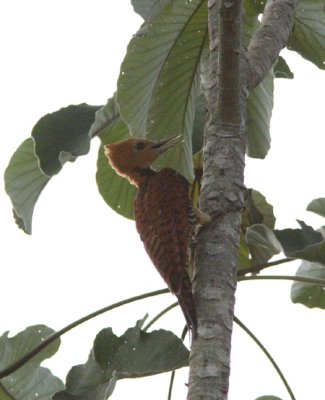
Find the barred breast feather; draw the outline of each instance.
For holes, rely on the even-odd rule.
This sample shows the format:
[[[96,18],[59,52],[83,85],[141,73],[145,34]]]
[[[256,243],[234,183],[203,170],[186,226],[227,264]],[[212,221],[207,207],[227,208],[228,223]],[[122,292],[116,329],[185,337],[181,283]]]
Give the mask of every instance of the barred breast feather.
[[[135,202],[135,214],[136,226],[147,252],[153,263],[167,284],[171,292],[177,296],[190,329],[195,330],[197,326],[195,308],[191,288],[191,281],[187,272],[190,240],[194,229],[194,212],[189,195],[189,182],[174,169],[166,168],[157,173],[153,173],[147,180],[145,184],[140,186]]]

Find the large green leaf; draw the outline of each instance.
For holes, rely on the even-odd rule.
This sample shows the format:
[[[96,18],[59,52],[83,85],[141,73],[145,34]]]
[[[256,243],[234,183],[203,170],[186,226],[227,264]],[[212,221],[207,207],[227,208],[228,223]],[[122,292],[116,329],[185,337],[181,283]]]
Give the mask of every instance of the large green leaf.
[[[39,366],[44,359],[51,357],[58,349],[61,341],[58,339],[45,348],[19,369],[5,378],[1,379],[0,388],[0,394],[5,393],[13,397],[8,397],[8,399],[21,400],[47,400],[51,399],[53,394],[63,389],[63,384],[59,379],[52,375],[48,369]],[[53,330],[43,325],[37,325],[28,328],[22,332],[11,338],[8,338],[8,332],[4,333],[0,338],[0,370],[3,370],[14,362],[20,359],[39,344],[53,332]],[[7,397],[1,397],[1,400],[5,400]]]
[[[245,16],[248,11],[248,13],[252,13],[254,12],[257,16],[262,13],[263,13],[265,7],[266,1],[267,0],[244,0],[245,12]]]
[[[271,69],[261,83],[251,92],[248,99],[247,122],[247,153],[249,157],[263,159],[267,154],[270,147],[271,138],[270,137],[270,122],[273,106],[274,73]]]
[[[29,234],[31,234],[32,228],[32,218],[35,204],[40,194],[50,179],[42,173],[39,167],[38,160],[34,153],[34,145],[33,141],[30,137],[22,143],[13,155],[6,170],[4,175],[5,181],[5,188],[12,201],[15,219],[19,227]]]
[[[323,217],[325,217],[325,198],[317,198],[310,202],[307,207],[307,210],[315,213]]]
[[[195,115],[193,127],[192,143],[193,153],[194,155],[202,149],[204,128],[207,114],[207,110],[208,108],[206,99],[202,91],[198,96],[196,100],[195,109]]]
[[[201,56],[200,65],[200,72],[201,88],[204,93],[206,98],[208,98],[209,85],[208,80],[209,82],[210,53],[209,46],[209,36],[207,36],[206,39]]]
[[[325,70],[325,28],[324,5],[324,0],[300,0],[295,15],[295,26],[287,44],[288,49],[296,51],[303,57],[312,62],[320,68]]]
[[[267,202],[265,197],[259,192],[252,189],[248,189],[246,198],[245,207],[242,217],[242,231],[240,240],[239,255],[239,269],[241,270],[261,265],[274,255],[281,251],[279,244],[275,239],[273,233],[269,230],[274,228],[275,222],[275,218],[273,212],[273,207]],[[248,234],[247,230],[252,227],[251,231]],[[247,233],[246,240],[245,239],[245,233]]]
[[[0,399],[3,400],[15,400],[5,389],[1,384],[0,382]]]
[[[108,128],[120,118],[119,108],[116,102],[116,96],[114,93],[114,96],[108,99],[106,104],[100,108],[96,111],[94,120],[89,131],[89,135],[92,139],[94,136],[100,136],[105,133]]]
[[[129,44],[127,54],[121,66],[121,72],[118,83],[118,101],[121,113],[131,130],[132,135],[140,137],[159,138],[179,134],[183,135],[185,142],[183,146],[177,146],[158,160],[157,167],[166,166],[172,167],[180,172],[190,180],[193,178],[191,138],[192,133],[196,95],[197,97],[200,60],[207,34],[207,9],[205,0],[194,0],[188,3],[181,0],[175,0],[169,5],[148,26],[145,34],[135,36]]]
[[[250,252],[252,256],[252,262],[253,266],[261,266],[266,262],[272,257],[282,251],[281,245],[274,234],[273,231],[266,226],[261,224],[257,224],[248,228],[246,235],[246,240],[249,246]]]
[[[313,245],[310,245],[305,247],[300,250],[295,251],[291,253],[289,252],[284,253],[289,257],[294,258],[305,260],[312,262],[317,262],[325,264],[325,240],[322,241]]]
[[[274,396],[270,395],[266,395],[264,396],[259,397],[255,400],[282,400],[281,398]]]
[[[40,119],[34,127],[32,133],[35,143],[35,153],[39,159],[40,167],[45,175],[52,176],[60,171],[63,165],[67,161],[73,161],[79,156],[89,153],[90,143],[89,129],[94,120],[95,112],[101,107],[97,106],[91,106],[84,103],[79,105],[71,105],[55,112],[44,116]]]
[[[67,377],[66,385],[67,389],[62,393],[57,394],[53,400],[105,400],[112,394],[117,380],[125,378],[134,378],[146,376],[174,370],[188,365],[189,352],[180,339],[171,332],[161,330],[148,333],[140,330],[143,320],[133,328],[129,328],[123,335],[119,337],[114,334],[111,328],[107,328],[101,331],[96,337],[92,351],[86,364],[73,367]]]
[[[154,19],[172,0],[131,0],[134,10],[137,13],[146,21]]]
[[[277,62],[274,67],[274,73],[276,78],[280,78],[293,79],[294,77],[294,75],[290,69],[285,59],[281,56],[279,56]]]
[[[313,262],[325,263],[325,240],[321,233],[316,231],[311,227],[307,225],[302,221],[298,221],[301,226],[301,229],[294,229],[274,230],[274,234],[280,242],[287,257],[301,259]]]
[[[273,212],[273,206],[267,202],[265,197],[258,191],[252,189],[248,189],[246,198],[245,207],[242,218],[242,226],[245,232],[249,226],[257,224],[265,224],[268,228],[273,229],[275,224],[275,218]]]
[[[89,129],[94,119],[95,112],[99,107],[91,106],[84,104],[76,106],[70,106],[62,109],[54,113],[46,115],[39,120],[33,129],[32,133],[34,140],[30,138],[24,141],[15,152],[12,157],[5,172],[5,188],[12,201],[14,212],[14,216],[19,227],[29,234],[31,234],[32,228],[32,219],[34,208],[40,194],[52,175],[60,171],[64,162],[68,160],[72,161],[79,155],[86,154],[89,150],[90,142]]]
[[[264,4],[262,5],[263,9],[260,9],[260,4],[259,0],[257,5],[255,1],[256,0],[244,0],[243,5],[244,3],[245,15],[245,30],[244,34],[245,44],[248,46],[253,35],[260,25],[260,21],[259,17],[262,12],[263,12],[264,8]]]
[[[291,298],[293,303],[300,303],[310,308],[318,308],[325,309],[325,284],[323,288],[323,286],[313,283],[299,282],[301,281],[293,283],[291,291]],[[306,261],[303,261],[297,271],[297,276],[304,276],[310,278],[325,279],[325,265]]]
[[[106,203],[115,211],[127,218],[132,219],[134,218],[133,212],[134,198],[137,190],[124,178],[120,176],[113,170],[104,154],[103,145],[124,140],[130,137],[128,128],[124,121],[120,118],[119,110],[114,98],[111,98],[103,108],[96,113],[96,118],[90,132],[98,131],[101,142],[98,154],[96,179],[99,191]]]
[[[241,270],[249,269],[253,266],[252,265],[250,254],[249,247],[245,239],[245,235],[241,232],[240,237],[240,241],[238,253],[238,269]]]

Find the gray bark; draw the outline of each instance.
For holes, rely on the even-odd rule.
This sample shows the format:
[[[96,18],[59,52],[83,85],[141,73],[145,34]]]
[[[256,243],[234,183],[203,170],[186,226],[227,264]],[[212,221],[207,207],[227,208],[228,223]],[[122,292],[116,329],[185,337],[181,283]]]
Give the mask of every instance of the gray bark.
[[[280,52],[285,45],[294,26],[294,15],[295,9],[298,4],[298,0],[270,0],[266,5],[260,27],[253,37],[248,48],[247,55],[250,68],[248,75],[248,86],[250,90],[259,84],[267,73],[271,66],[277,59]]]
[[[204,158],[204,169],[200,199],[200,208],[212,217],[211,223],[202,228],[198,236],[195,257],[195,273],[193,283],[193,291],[197,309],[198,321],[198,337],[193,340],[190,357],[190,367],[188,400],[226,400],[229,384],[231,339],[237,278],[237,256],[240,236],[241,218],[244,201],[245,120],[246,116],[248,91],[262,80],[285,43],[292,28],[293,20],[293,10],[297,0],[275,0],[269,1],[264,21],[253,39],[247,54],[243,47],[243,13],[241,0],[219,0],[208,0],[209,16],[210,62],[208,88],[209,116],[205,131]],[[262,47],[270,31],[269,24],[277,24],[271,14],[273,7],[280,3],[287,4],[288,10],[286,17],[278,19],[280,24],[286,24],[286,28],[280,29],[272,28],[272,41],[276,41],[278,45]]]

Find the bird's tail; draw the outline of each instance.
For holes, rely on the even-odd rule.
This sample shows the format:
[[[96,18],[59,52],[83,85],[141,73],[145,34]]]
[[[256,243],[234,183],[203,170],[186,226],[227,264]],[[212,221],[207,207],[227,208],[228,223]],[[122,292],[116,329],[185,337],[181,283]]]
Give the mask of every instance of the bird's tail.
[[[190,279],[188,275],[185,275],[180,293],[177,296],[180,306],[185,317],[188,328],[192,333],[192,337],[195,338],[197,333],[197,319],[196,310],[193,297]]]

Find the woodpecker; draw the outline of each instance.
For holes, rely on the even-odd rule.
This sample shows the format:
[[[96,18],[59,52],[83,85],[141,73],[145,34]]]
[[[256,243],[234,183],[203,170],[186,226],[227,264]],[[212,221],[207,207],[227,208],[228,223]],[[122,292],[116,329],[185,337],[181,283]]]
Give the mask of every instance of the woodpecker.
[[[151,167],[152,163],[162,154],[175,145],[181,142],[180,136],[156,141],[141,139],[129,139],[121,142],[105,145],[105,154],[113,168],[120,175],[126,178],[138,189],[134,207],[136,227],[142,241],[151,260],[173,294],[176,295],[186,320],[187,325],[195,338],[197,327],[197,320],[195,306],[192,293],[192,285],[187,270],[189,258],[189,246],[197,225],[209,222],[209,216],[193,207],[189,195],[190,185],[186,179],[176,171],[170,168],[165,168],[156,173]]]

